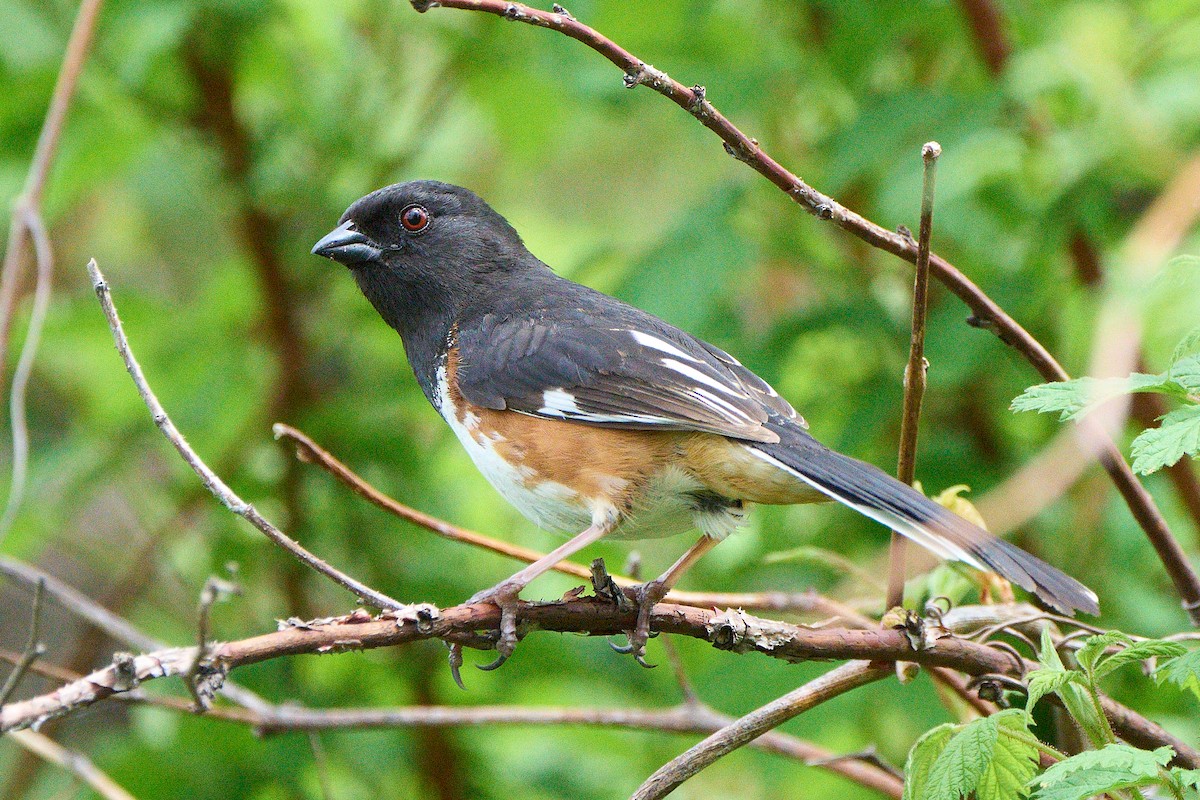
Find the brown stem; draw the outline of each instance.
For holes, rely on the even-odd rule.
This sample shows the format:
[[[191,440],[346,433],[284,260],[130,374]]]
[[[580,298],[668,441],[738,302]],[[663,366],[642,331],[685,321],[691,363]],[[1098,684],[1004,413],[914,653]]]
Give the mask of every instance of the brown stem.
[[[814,216],[831,222],[869,244],[914,264],[917,258],[917,246],[910,238],[879,226],[818,191],[778,163],[753,140],[736,127],[709,102],[703,86],[688,87],[642,61],[600,33],[560,11],[547,12],[504,0],[409,0],[418,12],[440,7],[479,11],[540,27],[552,29],[587,45],[624,71],[626,87],[645,85],[676,103],[723,140],[726,151],[761,174]],[[1151,498],[1141,486],[1113,442],[1104,435],[1101,460],[1168,571],[1194,622],[1200,626],[1200,581]],[[930,255],[930,272],[973,311],[972,325],[989,330],[1020,353],[1048,381],[1066,381],[1070,376],[1046,348],[958,269],[936,254]]]
[[[26,243],[26,213],[39,213],[45,184],[54,160],[67,112],[92,41],[102,0],[83,0],[77,13],[23,189],[14,206],[0,280],[0,364],[6,363],[13,314]],[[0,392],[4,387],[4,376],[0,372]]]
[[[926,385],[928,364],[924,355],[928,300],[928,283],[934,190],[937,160],[942,152],[939,144],[930,141],[921,148],[924,170],[922,198],[919,222],[918,253],[915,271],[911,323],[910,352],[904,375],[904,389],[897,471],[898,480],[911,486],[915,479],[915,464],[921,408]],[[902,607],[905,578],[905,540],[898,532],[892,531],[890,543],[887,603],[888,608]]]
[[[959,0],[959,5],[970,26],[977,49],[992,75],[997,76],[1002,73],[1012,52],[1012,47],[1005,30],[1003,13],[993,0]]]
[[[632,795],[632,800],[660,800],[689,778],[727,754],[800,714],[827,700],[888,676],[891,670],[874,666],[868,661],[853,661],[840,666],[737,720],[708,737],[659,769]]]

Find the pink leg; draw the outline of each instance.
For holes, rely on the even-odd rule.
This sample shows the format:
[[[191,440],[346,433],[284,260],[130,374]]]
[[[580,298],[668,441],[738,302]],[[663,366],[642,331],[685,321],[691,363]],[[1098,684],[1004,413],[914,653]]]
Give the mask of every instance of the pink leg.
[[[498,584],[471,597],[466,604],[483,603],[492,603],[501,610],[500,635],[497,645],[498,658],[493,663],[479,667],[488,671],[499,667],[512,654],[517,642],[516,624],[519,594],[528,584],[566,558],[603,537],[615,527],[618,518],[615,513],[606,513],[602,516],[598,513],[591,526],[562,545]],[[454,664],[456,654],[452,651],[452,667],[457,682],[461,685]]]

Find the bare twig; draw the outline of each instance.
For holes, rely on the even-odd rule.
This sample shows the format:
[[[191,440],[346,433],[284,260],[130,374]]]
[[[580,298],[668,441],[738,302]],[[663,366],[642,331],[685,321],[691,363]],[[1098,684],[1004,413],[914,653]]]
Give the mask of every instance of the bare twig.
[[[39,212],[44,189],[55,155],[69,106],[92,40],[102,0],[82,0],[76,17],[23,189],[14,206],[0,280],[0,363],[6,363],[13,314],[28,228],[27,211]],[[0,375],[0,389],[4,378]]]
[[[16,663],[0,690],[0,710],[14,692],[25,674],[39,657],[45,653],[45,646],[40,640],[40,625],[45,586],[45,580],[39,580],[35,585],[31,617],[31,626],[26,646],[20,659]]]
[[[553,29],[590,47],[624,71],[626,87],[647,86],[671,100],[720,137],[727,152],[757,171],[813,215],[831,222],[874,247],[915,263],[918,249],[910,238],[877,225],[808,185],[765,152],[756,141],[742,132],[714,107],[702,86],[687,87],[646,63],[595,30],[566,14],[547,12],[504,0],[409,0],[419,13],[439,6],[479,11],[535,26]],[[1148,492],[1142,487],[1114,443],[1106,438],[1099,458],[1165,566],[1194,622],[1200,625],[1200,581]],[[992,331],[1006,344],[1017,350],[1048,381],[1063,381],[1071,377],[1044,346],[958,269],[937,254],[930,254],[930,272],[973,311],[972,325]]]
[[[745,716],[697,744],[656,771],[632,796],[632,800],[657,800],[667,795],[689,778],[727,754],[818,704],[844,693],[888,676],[892,670],[872,665],[871,661],[853,661],[836,668]]]
[[[68,771],[84,782],[105,800],[136,800],[133,796],[97,767],[91,760],[81,753],[67,749],[43,734],[28,729],[11,733],[16,742],[39,757]]]
[[[14,374],[10,402],[10,417],[12,429],[12,464],[10,488],[3,514],[0,518],[0,542],[5,538],[19,511],[26,490],[29,449],[29,441],[26,406],[26,395],[41,334],[49,310],[53,269],[53,253],[39,212],[33,207],[25,207],[18,212],[25,216],[25,225],[33,242],[37,267],[34,300],[26,336]]]
[[[904,394],[899,447],[897,474],[898,480],[911,486],[915,479],[915,464],[920,416],[928,366],[924,353],[928,299],[928,280],[936,165],[941,153],[940,144],[930,141],[921,148],[924,168],[919,224],[918,249],[914,282],[909,360],[904,371]],[[892,608],[902,605],[905,579],[905,538],[893,530],[890,543],[889,573],[886,606]]]
[[[445,538],[473,546],[527,563],[537,562],[545,553],[515,545],[460,527],[412,508],[394,499],[377,489],[301,431],[283,423],[273,425],[274,436],[294,444],[298,459],[316,465],[327,471],[355,493],[380,508]],[[861,619],[861,615],[853,609],[810,591],[806,592],[727,593],[686,591],[673,589],[667,596],[666,601],[706,608],[721,607],[735,607],[754,610],[818,614]],[[592,577],[590,568],[564,560],[552,568],[558,572],[590,582]],[[620,586],[634,586],[638,581],[628,577],[612,575],[613,580]]]
[[[211,575],[203,586],[198,604],[197,645],[195,660],[184,675],[184,682],[193,699],[193,712],[202,713],[210,707],[211,699],[202,689],[198,680],[205,665],[209,650],[209,629],[212,606],[232,595],[241,595],[241,588],[233,582]]]
[[[148,384],[139,364],[133,356],[110,295],[109,288],[94,259],[87,264],[93,285],[111,329],[117,349],[140,395],[150,411],[156,425],[185,461],[200,478],[204,486],[230,511],[245,519],[277,545],[311,568],[353,593],[362,600],[380,608],[401,608],[402,604],[371,588],[338,570],[308,551],[269,522],[251,505],[243,500],[201,460],[172,422]]]

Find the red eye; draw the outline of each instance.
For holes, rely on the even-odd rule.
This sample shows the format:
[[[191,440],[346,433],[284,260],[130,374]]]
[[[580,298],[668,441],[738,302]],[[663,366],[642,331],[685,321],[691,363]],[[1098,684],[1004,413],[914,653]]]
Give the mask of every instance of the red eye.
[[[417,205],[409,205],[400,213],[400,220],[403,227],[410,232],[417,232],[421,231],[427,227],[429,223],[429,215],[424,207]]]

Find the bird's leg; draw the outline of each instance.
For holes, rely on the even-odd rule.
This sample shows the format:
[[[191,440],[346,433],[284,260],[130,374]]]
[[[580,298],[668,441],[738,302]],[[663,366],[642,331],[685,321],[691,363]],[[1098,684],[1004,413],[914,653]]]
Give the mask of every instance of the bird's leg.
[[[500,635],[496,647],[499,657],[491,664],[479,666],[485,670],[497,669],[512,654],[517,642],[517,625],[518,595],[528,584],[569,556],[598,540],[613,530],[619,518],[615,511],[606,509],[603,513],[595,513],[591,526],[562,545],[498,584],[471,597],[466,604],[489,603],[496,605],[501,610]]]
[[[662,600],[679,579],[692,565],[717,544],[717,540],[705,534],[669,568],[655,580],[639,585],[636,589],[636,600],[638,608],[637,622],[633,631],[627,632],[628,644],[624,646],[613,646],[618,652],[631,653],[641,666],[650,667],[644,660],[646,644],[650,635],[650,617],[653,607]]]

